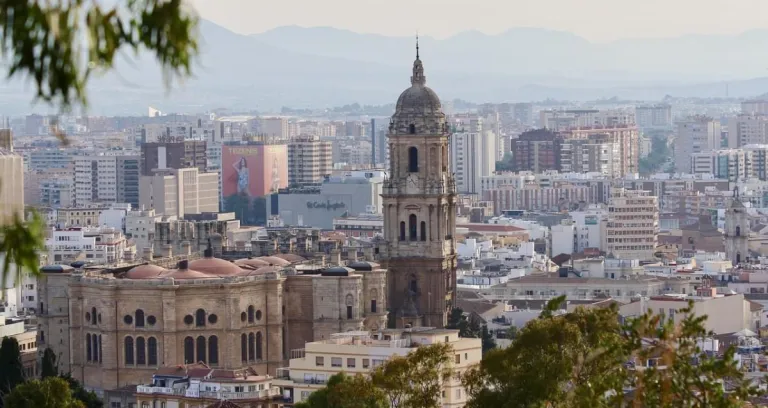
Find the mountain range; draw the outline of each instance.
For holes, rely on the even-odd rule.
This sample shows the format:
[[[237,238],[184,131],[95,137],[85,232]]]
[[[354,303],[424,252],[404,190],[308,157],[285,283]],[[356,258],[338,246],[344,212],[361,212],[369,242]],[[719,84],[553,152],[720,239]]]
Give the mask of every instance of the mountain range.
[[[515,28],[497,35],[488,35],[475,31],[461,33],[445,39],[420,38],[420,50],[428,83],[444,100],[456,98],[478,102],[524,101],[551,98],[561,100],[586,100],[618,96],[623,99],[657,100],[666,95],[698,97],[723,97],[748,97],[768,92],[768,30],[751,30],[738,35],[693,35],[664,39],[628,39],[603,44],[590,42],[571,33],[535,28]],[[415,38],[364,34],[333,28],[280,27],[255,35],[238,34],[204,19],[200,25],[201,54],[194,68],[194,78],[166,88],[160,69],[149,55],[123,56],[115,71],[94,80],[90,86],[91,114],[143,114],[149,104],[164,111],[193,112],[221,108],[239,111],[270,111],[285,106],[300,108],[321,108],[356,102],[363,104],[391,104],[408,85],[411,67],[415,54]],[[14,81],[1,86],[0,114],[26,113],[32,91],[29,85]]]

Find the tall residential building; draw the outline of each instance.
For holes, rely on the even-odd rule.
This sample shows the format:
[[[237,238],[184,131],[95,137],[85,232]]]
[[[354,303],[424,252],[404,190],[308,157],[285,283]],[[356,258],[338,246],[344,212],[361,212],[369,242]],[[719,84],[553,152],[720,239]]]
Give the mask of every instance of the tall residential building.
[[[55,169],[45,171],[29,172],[24,172],[24,195],[25,205],[34,206],[42,206],[56,208],[73,206],[75,202],[75,186],[74,175],[71,170]]]
[[[141,146],[141,176],[151,176],[155,170],[168,169],[196,168],[201,172],[205,172],[207,168],[207,145],[206,141],[196,141],[189,140],[180,142],[163,142],[143,143]]]
[[[636,106],[635,110],[636,122],[638,127],[644,130],[665,129],[672,128],[673,124],[672,119],[672,112],[671,105],[665,104],[656,104],[652,105],[644,105]]]
[[[258,132],[259,134],[281,139],[286,140],[290,137],[288,119],[281,117],[266,117],[258,119]]]
[[[81,149],[35,149],[24,154],[28,169],[32,171],[54,169],[65,169],[72,166],[74,157],[84,153]]]
[[[740,114],[728,122],[728,147],[737,148],[753,144],[768,144],[768,115],[758,114]]]
[[[694,153],[699,153],[708,152],[720,148],[720,122],[705,116],[693,116],[677,123],[677,134],[675,140],[675,171],[679,173],[689,173],[691,166],[691,158]]]
[[[743,114],[759,114],[768,115],[768,100],[749,100],[741,102],[741,110]]]
[[[130,204],[134,208],[138,208],[139,204],[139,188],[140,166],[141,161],[140,156],[136,155],[129,156],[116,156],[116,162],[117,202]]]
[[[24,168],[22,156],[18,155],[6,150],[0,149],[0,225],[12,222],[15,216],[24,217]]]
[[[745,180],[757,175],[753,169],[753,161],[752,159],[753,151],[745,149],[721,149],[700,153],[696,153],[692,154],[690,160],[691,164],[690,173],[695,174],[710,174],[719,179],[729,180],[731,182]]]
[[[532,103],[515,103],[513,106],[514,119],[523,125],[529,126],[533,124],[533,107]]]
[[[560,166],[560,151],[563,138],[559,134],[547,129],[538,129],[525,132],[520,135],[518,139],[512,141],[512,151],[514,167],[514,171],[523,171],[542,172],[548,170],[559,170]]]
[[[631,120],[623,113],[619,112],[614,115],[611,111],[605,111],[600,120],[609,124],[605,125],[589,126],[573,128],[560,132],[563,139],[597,139],[618,144],[619,148],[619,160],[617,172],[621,176],[629,174],[637,173],[639,161],[639,132],[637,127],[632,124],[625,124],[620,122]]]
[[[323,141],[317,136],[302,135],[291,140],[288,145],[288,183],[290,186],[322,183],[325,176],[330,175],[333,169],[332,152],[332,147],[330,141]]]
[[[219,178],[218,173],[200,173],[197,168],[188,168],[184,169],[173,169],[157,172],[152,176],[141,176],[139,182],[139,198],[140,208],[149,209],[154,209],[159,215],[182,217],[186,214],[197,214],[207,212],[219,212],[219,196],[218,192]]]
[[[621,153],[620,144],[610,138],[603,135],[593,135],[585,139],[567,139],[562,142],[560,154],[560,170],[563,172],[586,173],[599,173],[606,176],[614,178],[619,178],[623,176],[621,169]]]
[[[75,205],[82,206],[93,203],[112,203],[117,202],[117,156],[79,156],[74,159],[75,167]]]
[[[450,140],[451,170],[454,174],[457,191],[462,193],[477,194],[481,193],[481,185],[480,181],[482,177],[490,176],[495,170],[495,165],[497,157],[497,139],[495,133],[483,129],[483,119],[476,116],[467,116],[458,118],[451,118],[456,121],[451,124],[452,134]]]
[[[606,253],[620,259],[653,260],[658,240],[659,222],[659,207],[658,198],[647,191],[637,190],[629,190],[622,188],[614,188],[611,192],[611,196],[608,208],[608,215],[605,221],[605,234],[603,234],[604,243],[603,247]]]
[[[447,313],[455,305],[457,260],[455,239],[456,219],[456,192],[450,164],[449,146],[450,131],[439,97],[426,84],[423,65],[417,50],[410,86],[399,97],[390,123],[389,134],[391,165],[388,179],[384,183],[383,201],[384,213],[384,241],[382,257],[388,268],[388,294],[391,323],[397,327],[444,327],[447,322]]]

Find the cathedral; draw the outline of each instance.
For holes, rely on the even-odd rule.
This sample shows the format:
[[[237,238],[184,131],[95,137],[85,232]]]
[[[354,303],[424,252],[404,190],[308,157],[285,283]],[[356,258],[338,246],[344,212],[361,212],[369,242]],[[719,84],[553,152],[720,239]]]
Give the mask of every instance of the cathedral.
[[[380,248],[383,263],[388,272],[389,326],[394,327],[444,327],[455,299],[457,266],[455,236],[456,201],[455,182],[449,165],[449,127],[438,95],[427,86],[417,41],[411,84],[399,97],[389,127],[390,170],[383,189],[384,248]]]
[[[724,235],[726,259],[731,261],[734,266],[737,266],[743,262],[748,262],[749,250],[748,239],[750,231],[750,223],[746,208],[739,198],[736,190],[734,190],[734,198],[725,213]]]

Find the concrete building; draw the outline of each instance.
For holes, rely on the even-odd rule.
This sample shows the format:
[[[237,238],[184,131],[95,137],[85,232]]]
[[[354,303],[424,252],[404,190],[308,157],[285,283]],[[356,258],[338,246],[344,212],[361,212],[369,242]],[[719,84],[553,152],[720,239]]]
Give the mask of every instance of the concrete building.
[[[672,114],[672,107],[668,104],[654,104],[652,105],[641,105],[635,107],[635,114],[637,126],[643,130],[670,129],[673,127]]]
[[[562,141],[560,153],[560,171],[564,172],[587,173],[598,173],[613,178],[620,178],[624,176],[621,165],[621,148],[620,144],[610,138],[603,135],[591,135],[586,139],[567,139]]]
[[[744,180],[754,177],[752,155],[753,151],[745,149],[720,149],[698,153],[693,153],[690,158],[691,167],[689,173],[696,174],[711,175],[719,179],[727,180],[733,182]]]
[[[694,153],[698,153],[709,152],[720,148],[720,122],[705,116],[693,116],[677,123],[677,131],[675,139],[674,157],[675,159],[675,171],[679,173],[689,173],[691,168],[691,159]]]
[[[141,158],[137,155],[131,156],[116,156],[116,175],[117,197],[117,202],[130,204],[134,208],[138,208],[139,202],[139,188],[140,166]]]
[[[294,351],[288,367],[280,369],[275,384],[280,386],[289,404],[295,404],[306,400],[312,392],[324,387],[331,376],[343,371],[350,375],[361,374],[365,375],[395,356],[405,356],[421,345],[444,343],[450,344],[453,350],[454,356],[451,369],[455,374],[443,384],[443,398],[441,407],[464,407],[469,396],[461,383],[459,374],[479,364],[482,357],[481,339],[460,338],[457,330],[426,328],[417,328],[406,331],[390,329],[376,332],[350,332],[333,334],[328,340],[307,343],[303,349]]]
[[[741,110],[743,114],[757,114],[768,115],[768,100],[747,100],[741,102]]]
[[[60,263],[69,263],[80,260],[101,265],[112,265],[120,262],[125,258],[126,252],[132,250],[121,230],[110,227],[69,227],[71,228],[53,230],[50,237],[45,240],[45,246],[48,253],[48,258],[51,262]]]
[[[54,208],[74,206],[75,200],[75,186],[74,175],[72,171],[68,169],[53,169],[34,172],[29,171],[24,173],[24,200],[26,205],[33,206],[41,206]]]
[[[319,136],[300,136],[291,140],[288,145],[288,182],[289,186],[295,186],[321,183],[325,177],[331,174],[333,167],[331,143],[327,141],[320,140]]]
[[[125,232],[126,236],[134,241],[138,254],[142,255],[145,248],[152,248],[155,237],[155,223],[161,221],[162,215],[157,214],[153,208],[146,210],[137,210],[131,211],[126,215],[125,222]]]
[[[219,173],[200,173],[197,168],[187,168],[183,169],[174,169],[157,172],[152,176],[140,176],[139,198],[140,208],[153,209],[159,214],[167,216],[177,216],[182,217],[186,214],[197,214],[207,212],[219,212]]]
[[[286,225],[295,226],[309,226],[327,229],[333,229],[333,219],[345,215],[357,215],[363,213],[382,213],[382,201],[381,197],[385,175],[380,171],[372,171],[368,172],[358,171],[339,176],[331,176],[319,186],[282,189],[278,192],[277,205],[278,213]],[[274,212],[270,207],[268,213]]]
[[[613,170],[622,176],[637,173],[639,160],[639,132],[637,127],[633,123],[633,114],[631,118],[626,114],[616,113],[614,118],[610,111],[600,111],[600,114],[595,121],[599,125],[572,127],[560,132],[560,134],[564,140],[573,139],[600,140],[600,143],[614,143],[619,145],[619,153],[618,170]]]
[[[56,149],[35,149],[24,153],[27,168],[31,171],[54,169],[65,169],[73,166],[73,159],[83,153],[82,149],[62,148]]]
[[[288,119],[281,117],[264,117],[258,119],[258,134],[265,135],[265,136],[274,137],[284,140],[288,140],[290,137]]]
[[[610,202],[608,206],[608,216],[605,222],[604,242],[601,246],[607,254],[612,254],[615,258],[626,259],[653,260],[658,240],[659,222],[659,209],[658,198],[646,191],[628,190],[621,188],[612,189]]]
[[[12,222],[15,217],[24,217],[24,168],[22,156],[18,155],[7,150],[0,150],[0,225]]]
[[[560,170],[560,151],[563,137],[547,129],[539,129],[525,132],[520,135],[517,140],[512,140],[511,148],[513,157],[514,171],[530,171],[536,173],[548,170]]]
[[[37,363],[37,328],[33,325],[27,324],[23,318],[10,318],[0,315],[0,338],[8,337],[16,339],[19,345],[20,354],[25,378],[35,378],[38,376]]]
[[[490,176],[495,170],[495,164],[497,160],[497,136],[492,132],[483,128],[483,118],[473,115],[458,117],[452,117],[452,132],[450,141],[451,165],[456,181],[457,192],[472,194],[479,194],[481,190],[480,181],[482,177]]]
[[[554,257],[563,254],[572,255],[575,250],[576,226],[574,222],[570,220],[565,220],[559,225],[550,226],[550,257]]]
[[[74,159],[75,167],[74,175],[75,185],[75,205],[80,206],[101,203],[113,203],[118,202],[118,196],[135,201],[138,190],[138,178],[136,169],[137,161],[137,156],[79,156]]]
[[[733,148],[739,148],[747,145],[756,144],[768,144],[768,115],[760,114],[742,114],[730,119],[728,123],[728,147]]]
[[[574,222],[576,230],[575,247],[576,252],[583,252],[589,248],[601,248],[603,231],[602,226],[604,221],[607,217],[608,213],[606,208],[596,205],[591,205],[582,211],[571,211],[569,214]]]
[[[482,192],[482,199],[493,203],[494,214],[499,214],[507,210],[525,210],[566,211],[583,203],[588,204],[596,204],[602,202],[602,197],[595,186],[576,185],[568,183],[558,183],[554,186],[549,187],[527,186],[520,188],[510,185],[486,189]]]
[[[149,143],[143,143],[141,146],[141,176],[152,176],[156,170],[173,169],[196,168],[202,173],[205,172],[208,166],[207,157],[207,141],[187,140],[179,142],[177,141],[172,142],[164,141]]]

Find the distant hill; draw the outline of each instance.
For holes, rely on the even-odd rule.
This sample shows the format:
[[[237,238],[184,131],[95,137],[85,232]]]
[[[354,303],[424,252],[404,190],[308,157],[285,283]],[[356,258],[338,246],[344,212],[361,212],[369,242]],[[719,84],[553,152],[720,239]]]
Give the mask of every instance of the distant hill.
[[[562,100],[610,98],[657,100],[668,94],[675,96],[724,96],[727,80],[730,96],[750,97],[768,92],[768,51],[768,31],[756,30],[736,36],[689,36],[660,40],[624,40],[606,44],[595,44],[569,33],[531,28],[518,28],[493,36],[469,31],[443,40],[421,38],[421,47],[428,83],[444,99],[460,98],[478,102],[524,101],[551,98]],[[410,69],[414,56],[414,39],[357,33],[330,28],[282,27],[251,36],[237,34],[208,21],[201,23],[202,51],[193,79],[166,92],[158,65],[146,55],[121,61],[116,72],[95,80],[91,86],[91,114],[144,114],[150,105],[167,112],[192,112],[222,107],[238,110],[275,110],[283,106],[298,108],[335,106],[356,102],[363,104],[392,103],[409,84]],[[15,82],[0,87],[0,114],[23,114],[30,110],[26,104],[32,94],[31,88]]]

